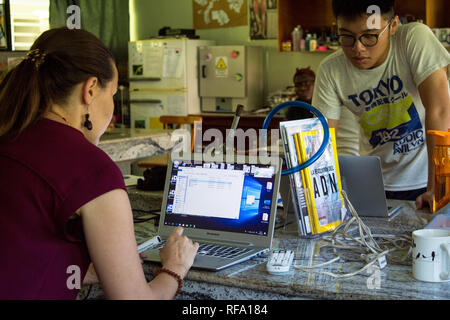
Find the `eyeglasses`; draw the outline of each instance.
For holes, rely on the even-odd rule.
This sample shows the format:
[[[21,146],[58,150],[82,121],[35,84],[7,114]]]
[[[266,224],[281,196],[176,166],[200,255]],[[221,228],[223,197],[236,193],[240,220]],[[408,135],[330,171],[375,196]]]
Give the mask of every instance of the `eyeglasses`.
[[[353,47],[355,44],[357,39],[366,47],[372,47],[376,45],[377,45],[379,38],[391,24],[393,20],[391,19],[384,29],[378,34],[364,34],[357,38],[355,36],[351,35],[338,35],[339,42],[341,46],[346,47]]]
[[[294,83],[295,87],[298,87],[309,86],[311,85],[315,82],[311,80],[307,80],[309,81],[302,81],[296,82]]]

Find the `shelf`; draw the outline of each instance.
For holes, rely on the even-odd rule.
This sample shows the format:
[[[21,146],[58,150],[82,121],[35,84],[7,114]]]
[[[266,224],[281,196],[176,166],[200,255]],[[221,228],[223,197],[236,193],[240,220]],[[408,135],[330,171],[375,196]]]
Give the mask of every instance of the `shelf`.
[[[291,32],[297,25],[301,25],[304,31],[317,32],[313,30],[320,30],[324,27],[331,27],[336,21],[332,8],[332,0],[278,0],[278,50],[282,53],[282,42],[291,38]],[[397,0],[395,10],[400,17],[411,16],[417,19],[423,20],[430,28],[446,28],[450,27],[450,1],[446,0]]]
[[[330,54],[335,52],[339,50],[328,50],[326,51],[312,51],[314,52],[308,51],[280,51],[280,53],[284,53],[289,54],[289,53],[294,54]]]

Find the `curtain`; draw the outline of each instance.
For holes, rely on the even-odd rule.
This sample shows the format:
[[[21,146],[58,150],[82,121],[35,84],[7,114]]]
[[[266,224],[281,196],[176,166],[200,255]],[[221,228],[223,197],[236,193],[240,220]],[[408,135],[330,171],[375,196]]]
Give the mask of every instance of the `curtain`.
[[[112,52],[116,58],[121,76],[126,78],[126,73],[128,57],[129,27],[130,20],[129,15],[129,0],[50,0],[50,28],[66,26],[68,18],[72,15],[67,13],[67,8],[72,5],[76,5],[80,8],[81,18],[81,28],[86,30],[96,35]]]

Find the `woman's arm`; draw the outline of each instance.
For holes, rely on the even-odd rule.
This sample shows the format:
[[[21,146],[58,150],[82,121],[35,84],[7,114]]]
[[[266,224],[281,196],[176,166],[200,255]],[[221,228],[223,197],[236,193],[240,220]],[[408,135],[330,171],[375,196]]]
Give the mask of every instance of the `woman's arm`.
[[[81,208],[81,215],[88,248],[96,272],[108,299],[172,299],[178,287],[178,281],[169,275],[163,273],[158,275],[149,285],[146,281],[137,249],[134,233],[133,218],[128,196],[124,190],[114,190],[93,200]],[[176,230],[164,250],[166,254],[162,260],[163,266],[178,274],[184,278],[192,264],[199,244],[194,245],[188,238],[181,236],[182,228]]]

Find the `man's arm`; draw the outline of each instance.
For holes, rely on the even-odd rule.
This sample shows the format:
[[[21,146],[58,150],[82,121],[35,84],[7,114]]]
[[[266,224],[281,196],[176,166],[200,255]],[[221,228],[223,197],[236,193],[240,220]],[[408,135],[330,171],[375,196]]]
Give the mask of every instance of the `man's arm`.
[[[431,130],[447,131],[450,127],[450,101],[448,85],[447,66],[430,75],[419,87],[419,91],[426,113],[425,123],[426,131]],[[432,207],[432,196],[434,188],[434,165],[432,159],[434,147],[434,140],[432,136],[427,135],[428,167],[428,180],[427,193],[419,197],[416,201],[416,205],[418,209],[423,208],[426,202]]]

